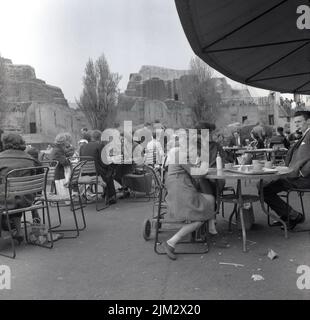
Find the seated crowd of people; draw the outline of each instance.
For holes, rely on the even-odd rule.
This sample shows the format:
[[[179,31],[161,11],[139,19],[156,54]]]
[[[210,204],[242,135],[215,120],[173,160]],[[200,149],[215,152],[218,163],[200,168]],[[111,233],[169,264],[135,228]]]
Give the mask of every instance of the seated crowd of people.
[[[216,205],[215,201],[216,193],[215,182],[205,177],[208,168],[216,168],[216,157],[220,155],[224,164],[234,160],[231,154],[223,149],[223,139],[215,131],[215,125],[202,121],[196,125],[198,135],[194,141],[185,129],[185,134],[177,136],[173,135],[164,141],[154,124],[146,124],[145,128],[150,129],[151,133],[150,137],[134,141],[133,136],[123,132],[119,136],[120,154],[123,161],[112,161],[114,149],[110,150],[106,148],[110,141],[102,141],[102,132],[98,130],[91,130],[83,129],[77,149],[73,147],[72,136],[68,133],[59,133],[55,138],[54,145],[49,147],[45,152],[40,152],[34,148],[27,146],[20,135],[12,133],[2,135],[2,144],[3,150],[0,154],[0,179],[4,177],[7,172],[13,169],[40,165],[40,161],[47,160],[55,160],[59,162],[55,172],[55,185],[57,193],[62,194],[68,192],[67,187],[72,165],[70,159],[88,157],[94,160],[97,173],[101,178],[107,203],[111,205],[117,202],[116,181],[122,190],[123,197],[129,194],[127,186],[123,184],[123,179],[126,174],[134,172],[137,166],[143,164],[162,165],[167,167],[165,182],[167,189],[167,202],[170,213],[174,218],[188,222],[175,234],[163,243],[167,256],[171,259],[176,260],[175,248],[178,242],[186,235],[198,229],[204,221],[208,221],[208,230],[211,235],[217,237],[217,232],[215,222]],[[296,130],[302,134],[294,145],[290,148],[286,161],[286,165],[293,169],[289,176],[266,185],[264,191],[265,202],[288,224],[288,228],[293,229],[298,223],[302,223],[304,218],[301,214],[290,207],[278,197],[279,192],[294,187],[310,188],[310,112],[304,111],[295,112],[294,119]],[[260,142],[264,137],[264,129],[259,125],[251,131],[249,142],[242,140],[238,131],[233,133],[230,143],[237,146],[253,142],[257,148],[261,147]],[[270,140],[270,145],[282,144],[289,149],[289,143],[283,132],[283,128],[278,128],[276,134]],[[25,206],[34,199],[32,194],[24,199],[12,199],[12,208]],[[21,215],[12,216],[12,222],[16,230],[15,238],[20,240],[20,225]],[[183,163],[178,160],[181,154],[181,148],[187,144],[187,158],[192,160]],[[208,161],[202,157],[202,150],[206,147],[205,143],[209,145]],[[133,161],[126,163],[125,154],[134,154],[139,155]],[[210,133],[208,142],[203,137],[203,129],[208,129]],[[206,169],[194,174],[192,169],[198,167]],[[225,187],[225,180],[219,182],[220,192]],[[0,205],[3,204],[3,191],[0,195]],[[33,211],[33,218],[37,218],[37,213]],[[2,226],[10,222],[2,220]],[[15,157],[14,161],[7,157]],[[3,189],[3,180],[0,185]]]

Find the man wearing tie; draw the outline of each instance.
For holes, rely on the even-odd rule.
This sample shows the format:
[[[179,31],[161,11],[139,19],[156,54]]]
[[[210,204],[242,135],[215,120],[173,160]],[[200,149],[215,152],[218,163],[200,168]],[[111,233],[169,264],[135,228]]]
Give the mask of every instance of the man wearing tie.
[[[263,190],[264,194],[264,199],[271,209],[275,211],[282,220],[287,222],[288,229],[291,230],[298,224],[304,222],[305,218],[302,214],[296,211],[286,204],[278,195],[279,192],[288,190],[292,188],[299,188],[303,189],[310,188],[310,111],[297,111],[294,115],[294,122],[296,129],[302,131],[302,137],[289,150],[285,160],[285,164],[292,169],[292,172],[285,178],[273,181],[265,185]],[[280,225],[277,221],[274,225]],[[287,213],[289,213],[289,220],[287,214]]]
[[[241,140],[240,132],[241,131],[237,130],[233,132],[233,136],[231,138],[229,142],[229,147],[237,146],[239,147],[243,146],[244,142],[245,141]]]

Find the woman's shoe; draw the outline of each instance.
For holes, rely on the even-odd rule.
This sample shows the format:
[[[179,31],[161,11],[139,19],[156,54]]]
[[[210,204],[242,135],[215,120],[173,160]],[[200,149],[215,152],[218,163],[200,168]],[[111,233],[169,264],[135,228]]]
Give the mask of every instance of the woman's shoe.
[[[165,240],[162,244],[168,257],[172,260],[176,260],[177,258],[176,254],[175,253],[174,254],[175,250],[176,249],[171,246],[170,246]]]

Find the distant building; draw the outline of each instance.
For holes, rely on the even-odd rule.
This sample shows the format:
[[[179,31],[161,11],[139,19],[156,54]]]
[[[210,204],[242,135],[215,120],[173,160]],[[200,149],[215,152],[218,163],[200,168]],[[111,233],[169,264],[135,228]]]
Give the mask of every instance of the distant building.
[[[190,107],[193,96],[193,90],[199,79],[194,75],[190,74],[189,70],[176,70],[163,68],[155,66],[142,66],[139,72],[130,75],[128,85],[124,93],[120,95],[118,109],[118,121],[131,120],[136,124],[140,124],[146,122],[153,122],[156,118],[169,127],[192,126],[192,111]],[[283,115],[284,110],[277,112],[277,107],[272,97],[253,97],[246,85],[240,89],[234,89],[223,76],[219,78],[213,78],[216,90],[221,96],[222,104],[218,106],[216,124],[218,128],[224,127],[231,123],[238,122],[242,124],[253,124],[259,121],[267,125],[275,125],[280,122],[282,125],[281,117],[287,121],[288,116]]]
[[[1,110],[0,126],[4,132],[15,132],[21,134],[25,139],[27,144],[33,144],[42,147],[53,142],[55,137],[58,133],[67,131],[71,133],[75,143],[79,139],[80,129],[88,125],[84,115],[77,109],[70,108],[60,88],[46,84],[45,81],[36,78],[35,71],[31,66],[23,65],[15,65],[8,59],[4,59],[6,70],[6,90],[5,103]]]

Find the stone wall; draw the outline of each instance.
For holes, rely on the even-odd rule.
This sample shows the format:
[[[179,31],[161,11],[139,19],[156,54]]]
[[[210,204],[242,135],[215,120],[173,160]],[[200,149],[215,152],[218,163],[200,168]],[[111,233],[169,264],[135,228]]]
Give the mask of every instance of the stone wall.
[[[81,111],[70,108],[60,88],[48,84],[44,81],[36,78],[35,71],[33,67],[25,65],[14,65],[10,59],[4,59],[6,70],[7,89],[5,99],[5,104],[0,116],[0,125],[4,132],[16,132],[23,135],[27,143],[34,144],[48,144],[53,143],[55,137],[59,132],[71,132],[75,145],[80,138],[80,128],[89,126],[85,117]]]

